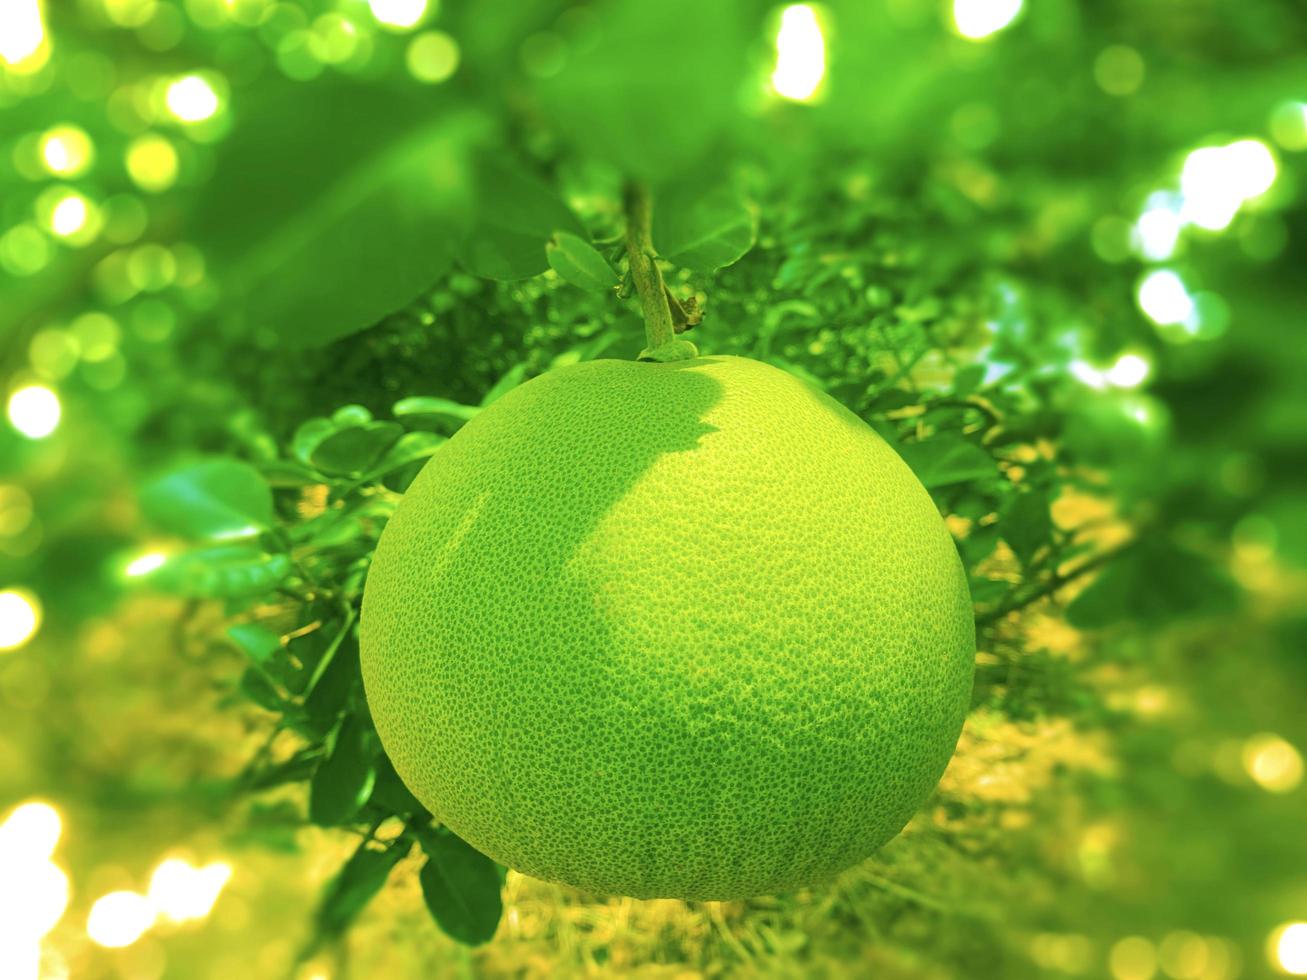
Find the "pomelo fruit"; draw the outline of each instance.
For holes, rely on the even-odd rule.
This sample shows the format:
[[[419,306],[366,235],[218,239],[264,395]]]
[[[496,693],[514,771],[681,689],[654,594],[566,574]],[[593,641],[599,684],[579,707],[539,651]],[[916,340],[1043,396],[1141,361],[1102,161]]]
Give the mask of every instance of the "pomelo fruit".
[[[381,538],[366,585],[361,621],[362,667],[368,701],[385,749],[408,788],[448,827],[497,861],[534,876],[627,896],[726,900],[814,883],[865,857],[896,834],[931,792],[955,747],[973,683],[974,627],[967,583],[956,549],[929,495],[893,450],[862,421],[830,398],[775,367],[739,357],[700,357],[668,363],[595,361],[558,369],[516,388],[478,415],[437,451],[407,492]]]

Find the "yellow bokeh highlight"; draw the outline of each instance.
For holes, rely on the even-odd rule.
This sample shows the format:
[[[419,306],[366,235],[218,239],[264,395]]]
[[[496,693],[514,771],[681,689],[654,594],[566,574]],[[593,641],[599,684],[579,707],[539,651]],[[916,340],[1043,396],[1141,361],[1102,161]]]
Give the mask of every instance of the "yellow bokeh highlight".
[[[1156,975],[1158,967],[1157,952],[1152,942],[1143,937],[1129,936],[1117,941],[1110,950],[1108,960],[1109,969],[1114,980],[1151,980]]]
[[[40,801],[28,801],[13,809],[0,825],[0,936],[0,976],[17,975],[8,972],[20,963],[23,968],[40,959],[40,942],[61,920],[68,906],[70,891],[68,876],[51,859],[62,832],[62,817],[52,805]]]
[[[210,119],[218,112],[222,101],[213,83],[204,76],[197,74],[188,74],[175,79],[167,85],[164,99],[168,112],[175,118],[184,123],[198,123]]]
[[[156,922],[156,910],[146,897],[137,893],[126,890],[111,892],[98,898],[90,909],[86,926],[86,934],[95,944],[108,948],[120,948],[132,945]]]
[[[406,64],[410,73],[418,80],[430,84],[437,84],[450,78],[457,70],[460,60],[460,50],[456,41],[448,34],[438,31],[428,31],[416,35],[409,44],[406,53]]]
[[[1271,934],[1268,943],[1268,954],[1272,965],[1282,972],[1294,976],[1307,976],[1307,921],[1294,921],[1282,925]]]
[[[124,576],[128,578],[137,578],[146,576],[162,567],[166,563],[167,555],[159,551],[152,551],[140,555],[128,562],[123,571]]]
[[[209,915],[221,892],[231,878],[233,868],[229,864],[220,860],[198,868],[182,858],[167,858],[157,866],[151,876],[147,898],[160,917],[174,923],[182,923],[200,920]]]
[[[79,127],[65,124],[54,127],[42,134],[40,141],[40,151],[43,163],[50,173],[63,177],[76,177],[82,174],[90,167],[94,157],[94,146],[88,134]]]
[[[1262,788],[1272,793],[1287,793],[1296,789],[1302,782],[1304,771],[1303,757],[1293,745],[1273,733],[1262,733],[1253,736],[1244,743],[1241,755],[1243,766],[1249,777]]]
[[[821,24],[814,6],[806,4],[787,6],[783,11],[776,39],[777,61],[771,76],[771,84],[774,91],[783,98],[793,101],[804,102],[812,100],[818,93],[826,72],[825,40]]]
[[[986,39],[1009,26],[1021,12],[1024,0],[954,0],[953,9],[953,19],[955,29],[959,35],[970,40],[981,40]]]
[[[154,133],[148,133],[134,139],[126,150],[125,163],[129,176],[138,187],[147,192],[159,193],[172,187],[176,181],[179,168],[179,159],[173,144],[164,136]]]
[[[30,641],[40,628],[42,617],[41,605],[34,595],[24,590],[14,589],[0,590],[0,652],[15,650],[20,648]]]
[[[3,0],[0,4],[0,62],[17,74],[29,74],[42,68],[49,57],[49,44],[46,34],[39,0]]]
[[[47,232],[69,244],[78,247],[86,245],[95,240],[103,225],[103,218],[98,206],[81,192],[65,187],[51,187],[42,193],[36,200],[36,216]]]
[[[34,384],[22,386],[11,392],[7,405],[7,413],[10,424],[21,434],[30,439],[42,439],[53,433],[59,424],[62,412],[60,401],[54,390],[45,385]]]
[[[373,16],[382,27],[400,30],[410,29],[422,21],[428,12],[428,0],[369,0],[369,6]]]

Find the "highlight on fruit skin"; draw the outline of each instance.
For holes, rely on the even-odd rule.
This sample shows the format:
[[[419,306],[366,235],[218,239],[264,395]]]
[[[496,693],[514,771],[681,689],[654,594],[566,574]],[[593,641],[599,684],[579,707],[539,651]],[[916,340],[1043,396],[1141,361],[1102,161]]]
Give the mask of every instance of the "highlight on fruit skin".
[[[727,899],[785,891],[821,881],[870,854],[898,833],[933,790],[955,746],[970,698],[975,642],[969,587],[954,545],[928,493],[894,451],[867,425],[832,399],[775,367],[739,357],[701,357],[667,363],[593,361],[559,369],[526,383],[492,404],[439,450],[411,486],[380,540],[365,590],[361,624],[362,669],[369,704],[385,749],[408,788],[449,828],[501,863],[531,875],[599,892],[644,898]]]

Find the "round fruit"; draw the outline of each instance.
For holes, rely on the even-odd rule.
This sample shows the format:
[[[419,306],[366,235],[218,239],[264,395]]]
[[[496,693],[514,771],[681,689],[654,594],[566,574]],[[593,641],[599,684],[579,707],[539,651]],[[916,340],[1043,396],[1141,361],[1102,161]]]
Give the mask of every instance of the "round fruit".
[[[967,584],[955,547],[927,492],[885,441],[837,402],[774,367],[737,357],[702,357],[667,363],[596,361],[553,371],[512,391],[473,419],[433,456],[406,494],[381,538],[366,586],[361,628],[363,678],[378,732],[401,778],[438,819],[483,852],[522,873],[632,897],[726,899],[785,890],[822,879],[864,857],[895,835],[931,792],[954,748],[970,697],[975,633]]]

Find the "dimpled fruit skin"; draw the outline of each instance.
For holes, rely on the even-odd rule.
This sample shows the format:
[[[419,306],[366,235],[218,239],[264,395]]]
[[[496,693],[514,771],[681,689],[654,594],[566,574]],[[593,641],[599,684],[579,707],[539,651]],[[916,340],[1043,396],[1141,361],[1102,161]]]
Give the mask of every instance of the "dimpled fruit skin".
[[[823,879],[868,855],[896,834],[933,789],[953,751],[969,701],[975,645],[969,588],[954,545],[927,492],[891,448],[851,412],[778,368],[738,357],[702,357],[671,363],[595,361],[558,369],[515,389],[473,419],[433,456],[404,497],[380,541],[365,589],[361,628],[363,678],[379,735],[401,778],[438,819],[487,855],[516,870],[605,894],[723,900],[782,891]]]

